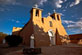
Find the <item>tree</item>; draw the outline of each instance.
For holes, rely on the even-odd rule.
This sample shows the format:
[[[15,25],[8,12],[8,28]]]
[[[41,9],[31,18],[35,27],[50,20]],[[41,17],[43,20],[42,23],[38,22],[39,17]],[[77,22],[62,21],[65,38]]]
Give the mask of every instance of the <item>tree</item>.
[[[4,37],[8,35],[2,32],[0,32],[0,37]]]
[[[9,35],[5,37],[5,39],[8,44],[8,45],[12,47],[17,46],[21,43],[22,43],[22,39],[23,41],[22,37],[14,35]]]

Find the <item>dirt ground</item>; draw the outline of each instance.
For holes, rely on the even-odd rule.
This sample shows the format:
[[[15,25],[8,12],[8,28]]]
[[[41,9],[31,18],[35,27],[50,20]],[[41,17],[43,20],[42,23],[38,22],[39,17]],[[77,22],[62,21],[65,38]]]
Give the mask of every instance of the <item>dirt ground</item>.
[[[82,55],[82,46],[74,44],[69,44],[67,45],[59,45],[47,47],[41,47],[42,53],[38,55]],[[23,46],[13,47],[7,47],[7,46],[2,44],[1,46],[0,44],[0,55],[25,55],[23,53],[23,49],[24,47]]]

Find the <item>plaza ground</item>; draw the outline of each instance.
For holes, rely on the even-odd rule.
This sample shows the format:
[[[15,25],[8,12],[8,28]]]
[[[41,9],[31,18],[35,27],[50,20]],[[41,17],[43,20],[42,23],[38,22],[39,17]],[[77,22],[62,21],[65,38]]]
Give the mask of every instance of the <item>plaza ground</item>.
[[[47,47],[41,47],[42,51],[42,54],[38,54],[41,55],[82,55],[82,45],[70,44],[66,45],[59,45]],[[24,46],[12,47],[8,47],[5,45],[0,45],[0,55],[24,55],[23,52],[23,50]]]

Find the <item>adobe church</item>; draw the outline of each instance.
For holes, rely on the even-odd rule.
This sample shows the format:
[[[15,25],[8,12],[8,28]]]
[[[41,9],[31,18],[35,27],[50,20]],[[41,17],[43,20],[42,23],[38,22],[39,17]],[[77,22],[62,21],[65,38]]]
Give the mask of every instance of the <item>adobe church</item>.
[[[67,33],[62,24],[61,17],[61,15],[55,12],[52,14],[46,17],[42,17],[42,11],[44,11],[36,6],[35,6],[31,9],[30,14],[31,14],[29,22],[26,23],[23,28],[13,27],[12,34],[13,35],[18,35],[22,37],[23,37],[23,43],[24,45],[33,47],[34,44],[34,47],[49,46],[60,45],[64,43],[69,43],[70,41]]]

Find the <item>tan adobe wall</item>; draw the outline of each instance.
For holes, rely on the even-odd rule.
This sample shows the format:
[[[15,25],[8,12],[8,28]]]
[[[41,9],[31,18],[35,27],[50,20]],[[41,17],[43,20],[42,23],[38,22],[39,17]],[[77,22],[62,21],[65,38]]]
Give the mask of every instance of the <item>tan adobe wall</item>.
[[[20,36],[23,37],[23,44],[28,45],[26,46],[30,46],[30,36],[32,35],[33,31],[33,25],[31,19],[23,28],[20,32]]]
[[[13,35],[19,35],[19,31],[23,28],[16,27],[13,27],[12,34]]]
[[[61,22],[61,18],[60,18],[60,15],[56,13],[52,14],[51,16],[46,17],[42,18],[42,10],[39,9],[36,9],[34,8],[32,11],[33,11],[33,14],[32,14],[33,15],[32,18],[33,20],[32,20],[34,25],[33,27],[34,27],[34,34],[35,34],[35,42],[37,42],[36,45],[40,45],[41,46],[41,45],[49,45],[49,43],[50,41],[49,41],[49,37],[47,32],[51,29],[56,33],[56,28],[59,34],[59,36],[58,35],[56,36],[57,37],[57,39],[60,39],[59,36],[64,36],[65,37],[65,35],[67,35],[67,34]],[[63,40],[59,41],[59,40],[57,40],[57,44],[61,44],[61,42],[68,41],[63,39]],[[52,22],[52,27],[50,27],[50,23],[49,22],[51,21]],[[36,16],[36,10],[38,10],[38,15]],[[51,16],[54,16],[55,19],[53,19]],[[57,15],[58,15],[59,18],[59,20],[58,20]],[[44,43],[46,43],[44,44]],[[57,36],[58,36],[58,37]],[[36,40],[37,39],[37,40]],[[40,40],[40,41],[39,41]]]
[[[43,31],[46,32],[47,32],[51,29],[55,30],[53,31],[56,32],[56,28],[58,30],[59,34],[65,36],[63,35],[67,35],[67,34],[61,22],[61,20],[60,15],[56,13],[54,14],[52,15],[54,15],[56,20],[53,19],[49,16],[45,18],[46,17],[42,18],[41,15],[41,10],[39,10],[40,16],[33,16],[33,23],[34,25],[38,25],[39,28],[43,28]],[[51,21],[53,26],[51,27],[50,28],[49,21]],[[34,9],[34,11],[33,15],[36,15],[34,14],[36,10],[36,9]],[[57,19],[57,15],[58,15],[60,20]],[[42,21],[43,18],[44,24]]]
[[[72,43],[78,44],[82,44],[82,34],[72,34],[74,35],[69,35],[71,42]]]
[[[17,34],[23,37],[23,44],[28,45],[26,46],[30,46],[30,37],[33,33],[34,34],[35,46],[36,47],[46,46],[50,46],[51,45],[50,42],[50,38],[48,34],[49,29],[50,30],[54,30],[53,31],[55,34],[54,33],[55,37],[57,46],[58,45],[63,43],[61,42],[69,42],[69,41],[65,39],[61,39],[60,37],[66,37],[67,38],[66,34],[67,35],[68,35],[65,30],[61,22],[60,14],[54,13],[50,16],[46,17],[43,17],[42,19],[42,10],[37,8],[32,8],[31,13],[31,18],[29,22],[23,27],[21,31],[17,33],[18,32],[14,33],[17,35]],[[38,10],[37,16],[36,14],[36,10]],[[50,23],[51,21],[52,25],[50,27]],[[54,16],[54,20],[53,18]]]

